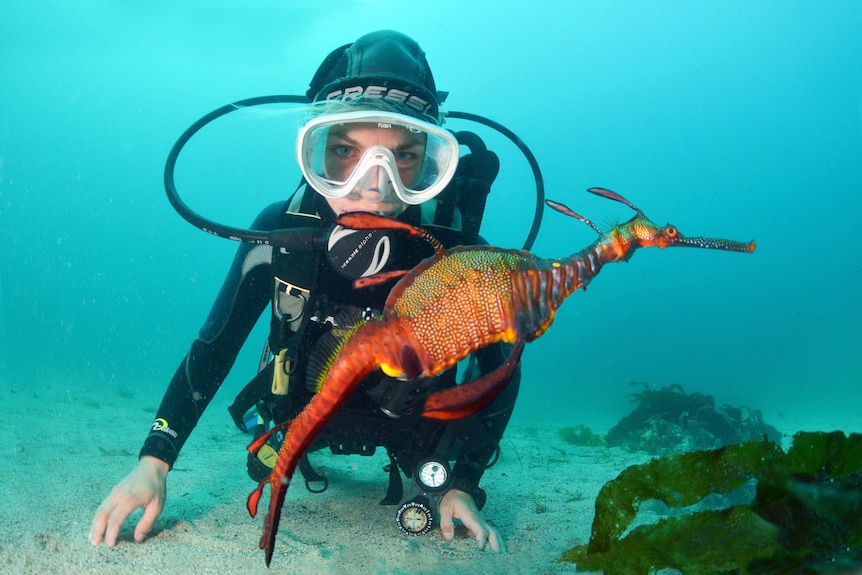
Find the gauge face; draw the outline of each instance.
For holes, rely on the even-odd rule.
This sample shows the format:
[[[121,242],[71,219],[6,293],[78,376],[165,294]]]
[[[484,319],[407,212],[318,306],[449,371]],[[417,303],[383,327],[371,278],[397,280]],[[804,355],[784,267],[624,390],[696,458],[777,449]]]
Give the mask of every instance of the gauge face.
[[[420,502],[414,501],[410,501],[401,507],[396,517],[396,521],[403,532],[410,535],[422,535],[430,531],[432,524],[432,514],[429,508]]]
[[[418,481],[424,486],[429,489],[438,489],[445,485],[449,478],[449,471],[447,466],[442,463],[435,461],[429,461],[420,465],[417,476]]]

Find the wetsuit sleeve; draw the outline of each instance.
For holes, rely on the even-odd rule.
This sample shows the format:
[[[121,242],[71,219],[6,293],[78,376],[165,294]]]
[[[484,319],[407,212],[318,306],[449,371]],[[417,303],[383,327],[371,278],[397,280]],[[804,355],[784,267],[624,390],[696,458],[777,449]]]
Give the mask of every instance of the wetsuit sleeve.
[[[172,466],[199,419],[230,371],[240,350],[261,314],[271,299],[272,289],[271,247],[241,244],[228,271],[227,277],[199,334],[169,383],[148,436],[139,454],[155,456]],[[253,229],[276,229],[283,204],[274,204],[262,212],[252,225]]]

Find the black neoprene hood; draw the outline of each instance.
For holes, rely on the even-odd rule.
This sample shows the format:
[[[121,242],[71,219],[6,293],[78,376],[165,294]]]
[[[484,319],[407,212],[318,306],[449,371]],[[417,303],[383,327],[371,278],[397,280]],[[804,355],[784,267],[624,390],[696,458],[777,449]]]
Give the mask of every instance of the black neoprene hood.
[[[361,96],[365,99],[381,98],[404,104],[408,112],[420,118],[438,123],[439,107],[438,95],[435,82],[424,52],[415,40],[399,32],[388,30],[381,30],[364,35],[353,43],[339,47],[328,55],[315,74],[306,95],[310,101],[317,101],[337,99],[348,100]]]

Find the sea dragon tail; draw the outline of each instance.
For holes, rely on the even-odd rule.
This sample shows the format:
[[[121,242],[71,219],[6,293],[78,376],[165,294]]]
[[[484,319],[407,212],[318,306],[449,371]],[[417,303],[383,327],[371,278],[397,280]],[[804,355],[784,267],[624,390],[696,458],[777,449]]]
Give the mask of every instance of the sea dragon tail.
[[[347,400],[364,377],[377,367],[373,346],[367,345],[367,337],[376,332],[376,322],[369,322],[347,341],[341,351],[338,362],[334,362],[320,389],[297,417],[289,422],[273,429],[256,439],[247,449],[252,453],[256,453],[273,433],[286,428],[285,438],[278,453],[277,462],[272,472],[248,497],[247,508],[252,517],[256,516],[260,500],[265,486],[270,485],[269,507],[264,523],[260,547],[265,550],[265,559],[268,567],[271,561],[283,503],[292,477],[301,458],[321,430]]]

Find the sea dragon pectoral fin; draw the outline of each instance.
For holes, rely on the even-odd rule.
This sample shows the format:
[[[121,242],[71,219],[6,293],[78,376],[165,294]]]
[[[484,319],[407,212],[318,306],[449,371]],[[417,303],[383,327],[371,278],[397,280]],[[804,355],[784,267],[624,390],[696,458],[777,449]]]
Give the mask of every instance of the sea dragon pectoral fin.
[[[494,400],[510,381],[517,365],[524,347],[524,342],[519,342],[514,345],[509,356],[505,362],[497,368],[477,379],[433,394],[427,398],[422,416],[426,418],[444,421],[462,419],[476,413]]]
[[[337,217],[335,223],[344,227],[354,229],[382,229],[401,230],[412,236],[422,238],[433,248],[438,256],[443,254],[445,248],[436,238],[423,229],[393,218],[365,212],[348,212]],[[358,289],[379,285],[404,276],[410,270],[399,270],[395,271],[382,272],[355,280],[354,287]]]
[[[357,289],[362,289],[368,287],[382,284],[394,279],[402,277],[409,272],[407,270],[396,270],[398,271],[382,272],[366,277],[360,278],[354,281],[354,287]]]
[[[407,232],[409,235],[422,238],[433,247],[437,255],[441,255],[444,251],[443,245],[433,236],[423,229],[390,217],[373,214],[366,212],[349,212],[340,215],[336,218],[335,223],[351,229],[384,229],[401,230]]]

